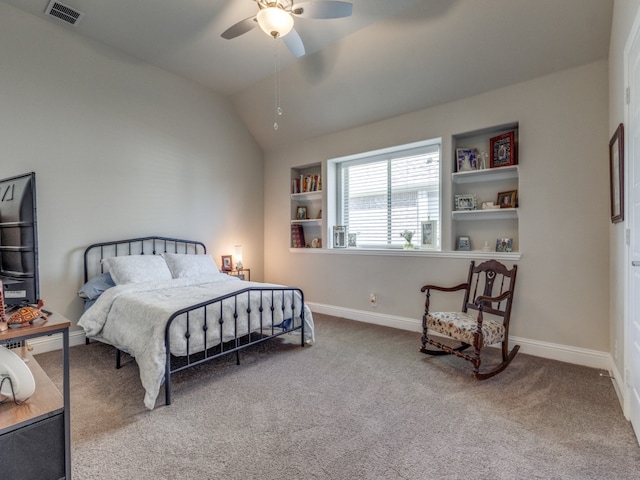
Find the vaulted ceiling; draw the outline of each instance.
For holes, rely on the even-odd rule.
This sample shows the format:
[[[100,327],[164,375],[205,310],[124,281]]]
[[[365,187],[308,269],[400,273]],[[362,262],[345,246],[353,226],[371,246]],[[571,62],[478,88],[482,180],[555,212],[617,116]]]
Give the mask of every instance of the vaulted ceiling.
[[[229,96],[246,125],[264,150],[274,150],[299,140],[392,117],[607,58],[614,0],[354,0],[352,17],[328,20],[296,18],[295,27],[306,47],[307,55],[296,59],[279,40],[273,40],[258,28],[228,41],[219,35],[233,24],[258,12],[254,0],[62,0],[67,5],[85,14],[75,27],[44,14],[50,0],[1,0],[6,3],[43,18],[171,72],[193,80],[225,96]],[[283,115],[277,119],[280,128],[274,130],[276,85],[279,85]]]

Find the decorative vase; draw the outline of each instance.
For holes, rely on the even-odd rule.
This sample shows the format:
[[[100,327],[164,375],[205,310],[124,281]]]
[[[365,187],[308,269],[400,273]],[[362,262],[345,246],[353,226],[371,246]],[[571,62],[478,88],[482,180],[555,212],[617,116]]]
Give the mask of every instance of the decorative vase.
[[[414,245],[410,242],[408,242],[404,244],[403,249],[406,250],[410,250],[414,249]]]

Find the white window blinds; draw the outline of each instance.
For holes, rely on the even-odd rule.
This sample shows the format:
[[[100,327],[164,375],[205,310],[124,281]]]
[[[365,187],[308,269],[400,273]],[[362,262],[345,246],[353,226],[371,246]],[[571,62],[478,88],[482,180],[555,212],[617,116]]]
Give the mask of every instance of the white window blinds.
[[[338,216],[347,227],[350,234],[357,234],[357,247],[387,248],[402,247],[406,241],[400,234],[407,230],[413,232],[412,243],[418,247],[422,244],[422,222],[436,220],[436,239],[435,246],[439,248],[440,190],[440,144],[431,144],[418,147],[402,147],[380,154],[365,156],[340,163],[338,170]]]

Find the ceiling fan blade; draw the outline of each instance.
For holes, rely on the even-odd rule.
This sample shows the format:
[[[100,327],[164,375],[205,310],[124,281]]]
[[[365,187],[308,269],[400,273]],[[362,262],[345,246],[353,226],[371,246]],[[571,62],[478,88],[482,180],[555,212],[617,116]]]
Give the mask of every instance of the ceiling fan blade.
[[[237,37],[251,30],[258,25],[255,16],[252,16],[241,21],[235,24],[223,32],[221,36],[226,39],[232,39]]]
[[[282,39],[287,47],[296,58],[304,56],[306,52],[305,51],[304,45],[299,35],[294,28],[289,33],[282,38]]]
[[[296,4],[293,9],[292,13],[303,18],[322,19],[328,19],[348,17],[352,15],[353,7],[352,3],[332,0],[319,0]]]

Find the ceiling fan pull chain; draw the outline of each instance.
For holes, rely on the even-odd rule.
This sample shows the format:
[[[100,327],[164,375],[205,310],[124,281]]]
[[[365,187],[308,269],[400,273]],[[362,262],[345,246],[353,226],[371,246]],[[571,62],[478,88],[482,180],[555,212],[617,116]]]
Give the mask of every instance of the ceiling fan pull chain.
[[[278,122],[278,117],[282,115],[282,109],[280,105],[280,87],[279,64],[279,51],[277,39],[274,38],[275,43],[274,58],[274,64],[275,100],[274,125],[274,130],[278,130],[279,127]]]

